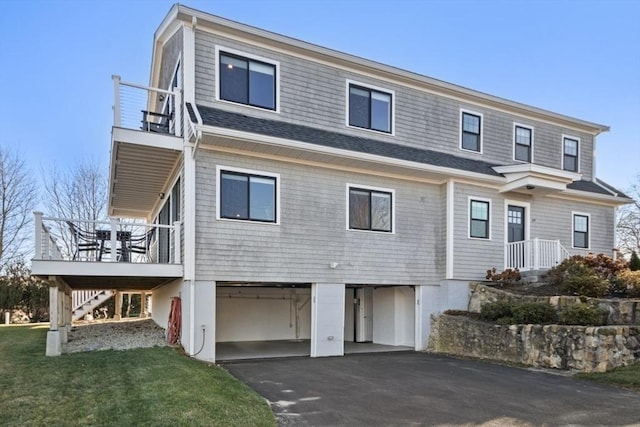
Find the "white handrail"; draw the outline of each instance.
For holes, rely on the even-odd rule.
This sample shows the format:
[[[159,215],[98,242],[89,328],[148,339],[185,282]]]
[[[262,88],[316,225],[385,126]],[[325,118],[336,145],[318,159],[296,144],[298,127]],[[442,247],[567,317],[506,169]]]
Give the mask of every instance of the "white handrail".
[[[505,268],[518,269],[522,271],[532,270],[549,269],[560,263],[565,259],[569,257],[570,253],[564,248],[559,240],[551,240],[535,238],[534,239],[507,243],[505,247]]]

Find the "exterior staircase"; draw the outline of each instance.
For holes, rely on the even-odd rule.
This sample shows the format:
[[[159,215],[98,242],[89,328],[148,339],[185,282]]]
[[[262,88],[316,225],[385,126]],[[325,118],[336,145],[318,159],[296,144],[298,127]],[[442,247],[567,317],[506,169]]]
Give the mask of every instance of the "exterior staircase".
[[[73,298],[73,309],[72,320],[76,320],[80,319],[87,314],[91,312],[97,307],[115,295],[115,292],[111,290],[97,290],[93,291],[73,291],[72,300]]]

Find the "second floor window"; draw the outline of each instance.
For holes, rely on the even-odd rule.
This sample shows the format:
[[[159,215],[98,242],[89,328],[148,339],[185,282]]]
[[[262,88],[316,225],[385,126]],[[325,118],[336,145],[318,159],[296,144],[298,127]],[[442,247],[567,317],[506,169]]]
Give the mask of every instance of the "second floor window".
[[[348,123],[351,126],[391,133],[392,129],[391,125],[392,119],[392,94],[357,85],[349,84],[349,100]]]
[[[515,145],[514,150],[514,156],[515,160],[517,160],[530,163],[532,160],[532,129],[525,127],[516,125],[514,132],[514,141]]]
[[[481,116],[465,112],[462,112],[461,121],[462,121],[461,126],[462,132],[461,149],[479,152],[481,151]]]
[[[221,218],[276,223],[276,178],[272,177],[222,170],[220,174],[220,205],[219,210]]]
[[[569,171],[578,172],[578,159],[579,141],[575,139],[571,138],[564,138],[563,147],[563,169]]]
[[[219,99],[272,110],[276,110],[276,66],[271,64],[220,51],[219,84]]]
[[[392,193],[362,188],[349,187],[349,207],[349,229],[388,232],[392,232]]]

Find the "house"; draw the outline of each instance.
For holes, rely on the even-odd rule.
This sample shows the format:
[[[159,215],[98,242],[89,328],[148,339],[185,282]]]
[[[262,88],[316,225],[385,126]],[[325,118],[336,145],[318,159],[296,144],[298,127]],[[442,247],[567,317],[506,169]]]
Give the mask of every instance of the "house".
[[[596,137],[608,127],[493,96],[221,18],[176,4],[155,32],[149,85],[129,83],[114,75],[115,95],[108,210],[112,220],[102,223],[53,218],[36,213],[36,247],[41,249],[33,260],[33,273],[51,279],[52,316],[47,353],[56,355],[70,325],[71,290],[109,289],[152,292],[152,316],[159,325],[167,327],[173,300],[180,303],[181,341],[189,355],[212,362],[224,348],[245,342],[301,342],[312,357],[341,355],[363,343],[419,350],[426,348],[432,312],[468,306],[468,281],[481,280],[490,267],[537,271],[549,268],[571,254],[612,253],[616,207],[629,202],[626,196],[594,176]],[[62,221],[73,224],[76,247],[72,255],[59,253],[50,224]],[[131,99],[141,100],[141,107],[131,107]]]

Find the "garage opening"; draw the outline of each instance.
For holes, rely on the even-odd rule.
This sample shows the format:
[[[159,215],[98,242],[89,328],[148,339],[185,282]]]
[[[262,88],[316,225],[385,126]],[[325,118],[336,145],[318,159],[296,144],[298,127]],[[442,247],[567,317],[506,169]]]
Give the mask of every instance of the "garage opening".
[[[347,285],[345,289],[345,315],[344,342],[345,354],[351,353],[404,350],[413,350],[415,345],[415,291],[413,286],[382,286],[360,285]]]
[[[232,360],[258,358],[302,356],[310,356],[311,320],[311,284],[257,284],[253,283],[231,284],[217,284],[216,311],[216,360]]]

